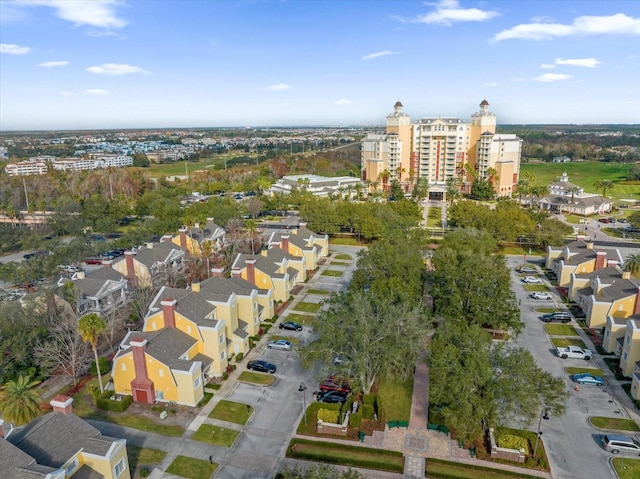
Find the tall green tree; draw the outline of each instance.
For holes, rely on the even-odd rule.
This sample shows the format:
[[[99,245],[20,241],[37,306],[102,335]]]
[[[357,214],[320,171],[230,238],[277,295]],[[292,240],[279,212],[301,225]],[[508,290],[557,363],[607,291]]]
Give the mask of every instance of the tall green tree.
[[[96,364],[98,377],[99,381],[100,391],[104,392],[97,349],[99,339],[102,333],[107,329],[107,325],[103,319],[95,313],[90,313],[80,318],[78,325],[78,331],[84,341],[89,343],[93,351]]]
[[[326,308],[314,318],[314,331],[320,338],[302,349],[300,353],[303,365],[308,368],[314,368],[321,364],[321,374],[325,374],[335,368],[333,362],[337,354],[349,358],[349,369],[354,378],[357,387],[368,393],[377,379],[383,377],[409,378],[413,373],[413,369],[426,337],[428,323],[420,304],[404,302],[395,304],[371,291],[354,290],[349,292],[335,293],[325,302]]]
[[[36,418],[41,413],[41,399],[38,392],[34,388],[38,383],[38,381],[32,381],[29,376],[20,376],[15,380],[8,381],[0,391],[0,411],[4,420],[9,423],[18,426],[26,424]]]
[[[624,265],[625,269],[629,271],[633,274],[636,275],[640,273],[640,253],[634,253],[627,256],[625,260]]]
[[[613,181],[609,180],[603,180],[599,183],[602,188],[602,196],[604,197],[606,196],[606,192],[608,189],[612,189],[615,187],[615,183]]]

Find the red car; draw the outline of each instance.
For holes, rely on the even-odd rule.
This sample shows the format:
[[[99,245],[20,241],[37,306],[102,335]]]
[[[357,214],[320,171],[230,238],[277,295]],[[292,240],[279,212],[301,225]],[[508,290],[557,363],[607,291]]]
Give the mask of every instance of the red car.
[[[323,392],[332,391],[336,391],[344,393],[351,393],[351,387],[348,383],[344,382],[336,382],[328,380],[320,384],[319,389]]]
[[[99,258],[88,258],[85,260],[85,264],[90,265],[98,265],[102,264],[102,260]]]

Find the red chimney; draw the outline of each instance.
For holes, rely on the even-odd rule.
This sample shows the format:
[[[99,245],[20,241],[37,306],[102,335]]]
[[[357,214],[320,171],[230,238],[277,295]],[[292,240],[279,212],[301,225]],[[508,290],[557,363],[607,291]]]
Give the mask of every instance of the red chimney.
[[[224,268],[213,268],[211,270],[213,278],[214,277],[224,277]]]
[[[595,266],[595,270],[603,269],[606,265],[606,259],[607,254],[606,251],[598,251],[597,254]]]
[[[299,224],[299,228],[306,228],[307,224],[306,222],[300,222]]]
[[[155,401],[155,395],[153,383],[148,376],[146,361],[146,348],[147,340],[138,337],[134,337],[130,342],[132,350],[134,363],[135,374],[135,378],[131,383],[132,394],[134,401],[142,403],[151,404]]]
[[[134,261],[134,255],[133,251],[125,251],[126,272],[126,276],[130,283],[134,284],[136,280]]]
[[[289,240],[289,236],[287,235],[281,237],[281,249],[286,252],[288,252]]]
[[[73,398],[68,396],[60,395],[56,395],[50,402],[54,412],[60,412],[64,414],[72,414],[72,406]]]
[[[112,268],[112,265],[113,261],[111,260],[102,260],[102,262],[101,262],[103,266],[108,268]]]
[[[636,295],[636,300],[634,312],[634,315],[636,315],[640,314],[640,286],[638,286],[638,289]]]
[[[246,259],[245,262],[247,270],[247,281],[253,284],[255,284],[255,266],[256,260],[254,259]]]
[[[231,272],[231,276],[234,278],[241,278],[241,273],[240,269],[236,268],[233,268]]]
[[[180,235],[180,246],[183,250],[187,251],[187,229],[182,227],[179,231]]]
[[[163,313],[164,323],[165,327],[170,328],[175,328],[175,306],[177,303],[177,301],[173,299],[168,299],[160,302],[163,308]]]

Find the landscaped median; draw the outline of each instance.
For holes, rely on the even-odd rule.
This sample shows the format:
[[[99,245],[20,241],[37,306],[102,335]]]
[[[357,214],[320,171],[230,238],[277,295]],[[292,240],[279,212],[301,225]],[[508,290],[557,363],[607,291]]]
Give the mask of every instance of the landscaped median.
[[[238,381],[241,382],[263,386],[270,386],[276,379],[272,375],[263,373],[248,371],[243,371],[238,378]]]
[[[401,452],[347,445],[338,443],[300,439],[294,439],[290,442],[287,452],[287,457],[298,459],[315,461],[346,466],[364,468],[399,473],[403,473],[404,467],[404,456]]]
[[[548,335],[553,336],[579,336],[579,335],[573,326],[566,324],[545,324],[544,326],[546,331]]]
[[[608,431],[610,430],[623,431],[640,432],[640,428],[635,421],[630,419],[618,418],[612,418],[596,416],[588,417],[589,422],[595,427]]]
[[[429,478],[450,479],[511,479],[516,478],[529,479],[538,478],[536,476],[479,466],[468,464],[452,462],[438,459],[434,459],[428,458],[426,462],[426,474]]]
[[[252,406],[245,404],[222,399],[219,401],[209,415],[209,417],[242,425],[245,425],[252,413],[254,409]]]
[[[182,477],[189,479],[196,479],[209,478],[214,473],[218,466],[218,464],[206,460],[202,460],[180,455],[179,454],[166,470],[167,473]]]
[[[611,462],[619,479],[637,479],[640,475],[640,460],[636,459],[632,459],[619,457],[614,457],[616,458],[612,458]]]

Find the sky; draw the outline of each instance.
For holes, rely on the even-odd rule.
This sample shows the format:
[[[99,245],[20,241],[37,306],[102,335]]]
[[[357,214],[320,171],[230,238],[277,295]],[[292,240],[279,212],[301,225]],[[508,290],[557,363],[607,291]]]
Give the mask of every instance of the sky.
[[[485,98],[500,124],[541,124],[640,123],[640,0],[428,0],[0,0],[0,131],[33,130],[221,127],[382,125],[398,99],[413,122],[426,117],[456,117],[468,120]]]

